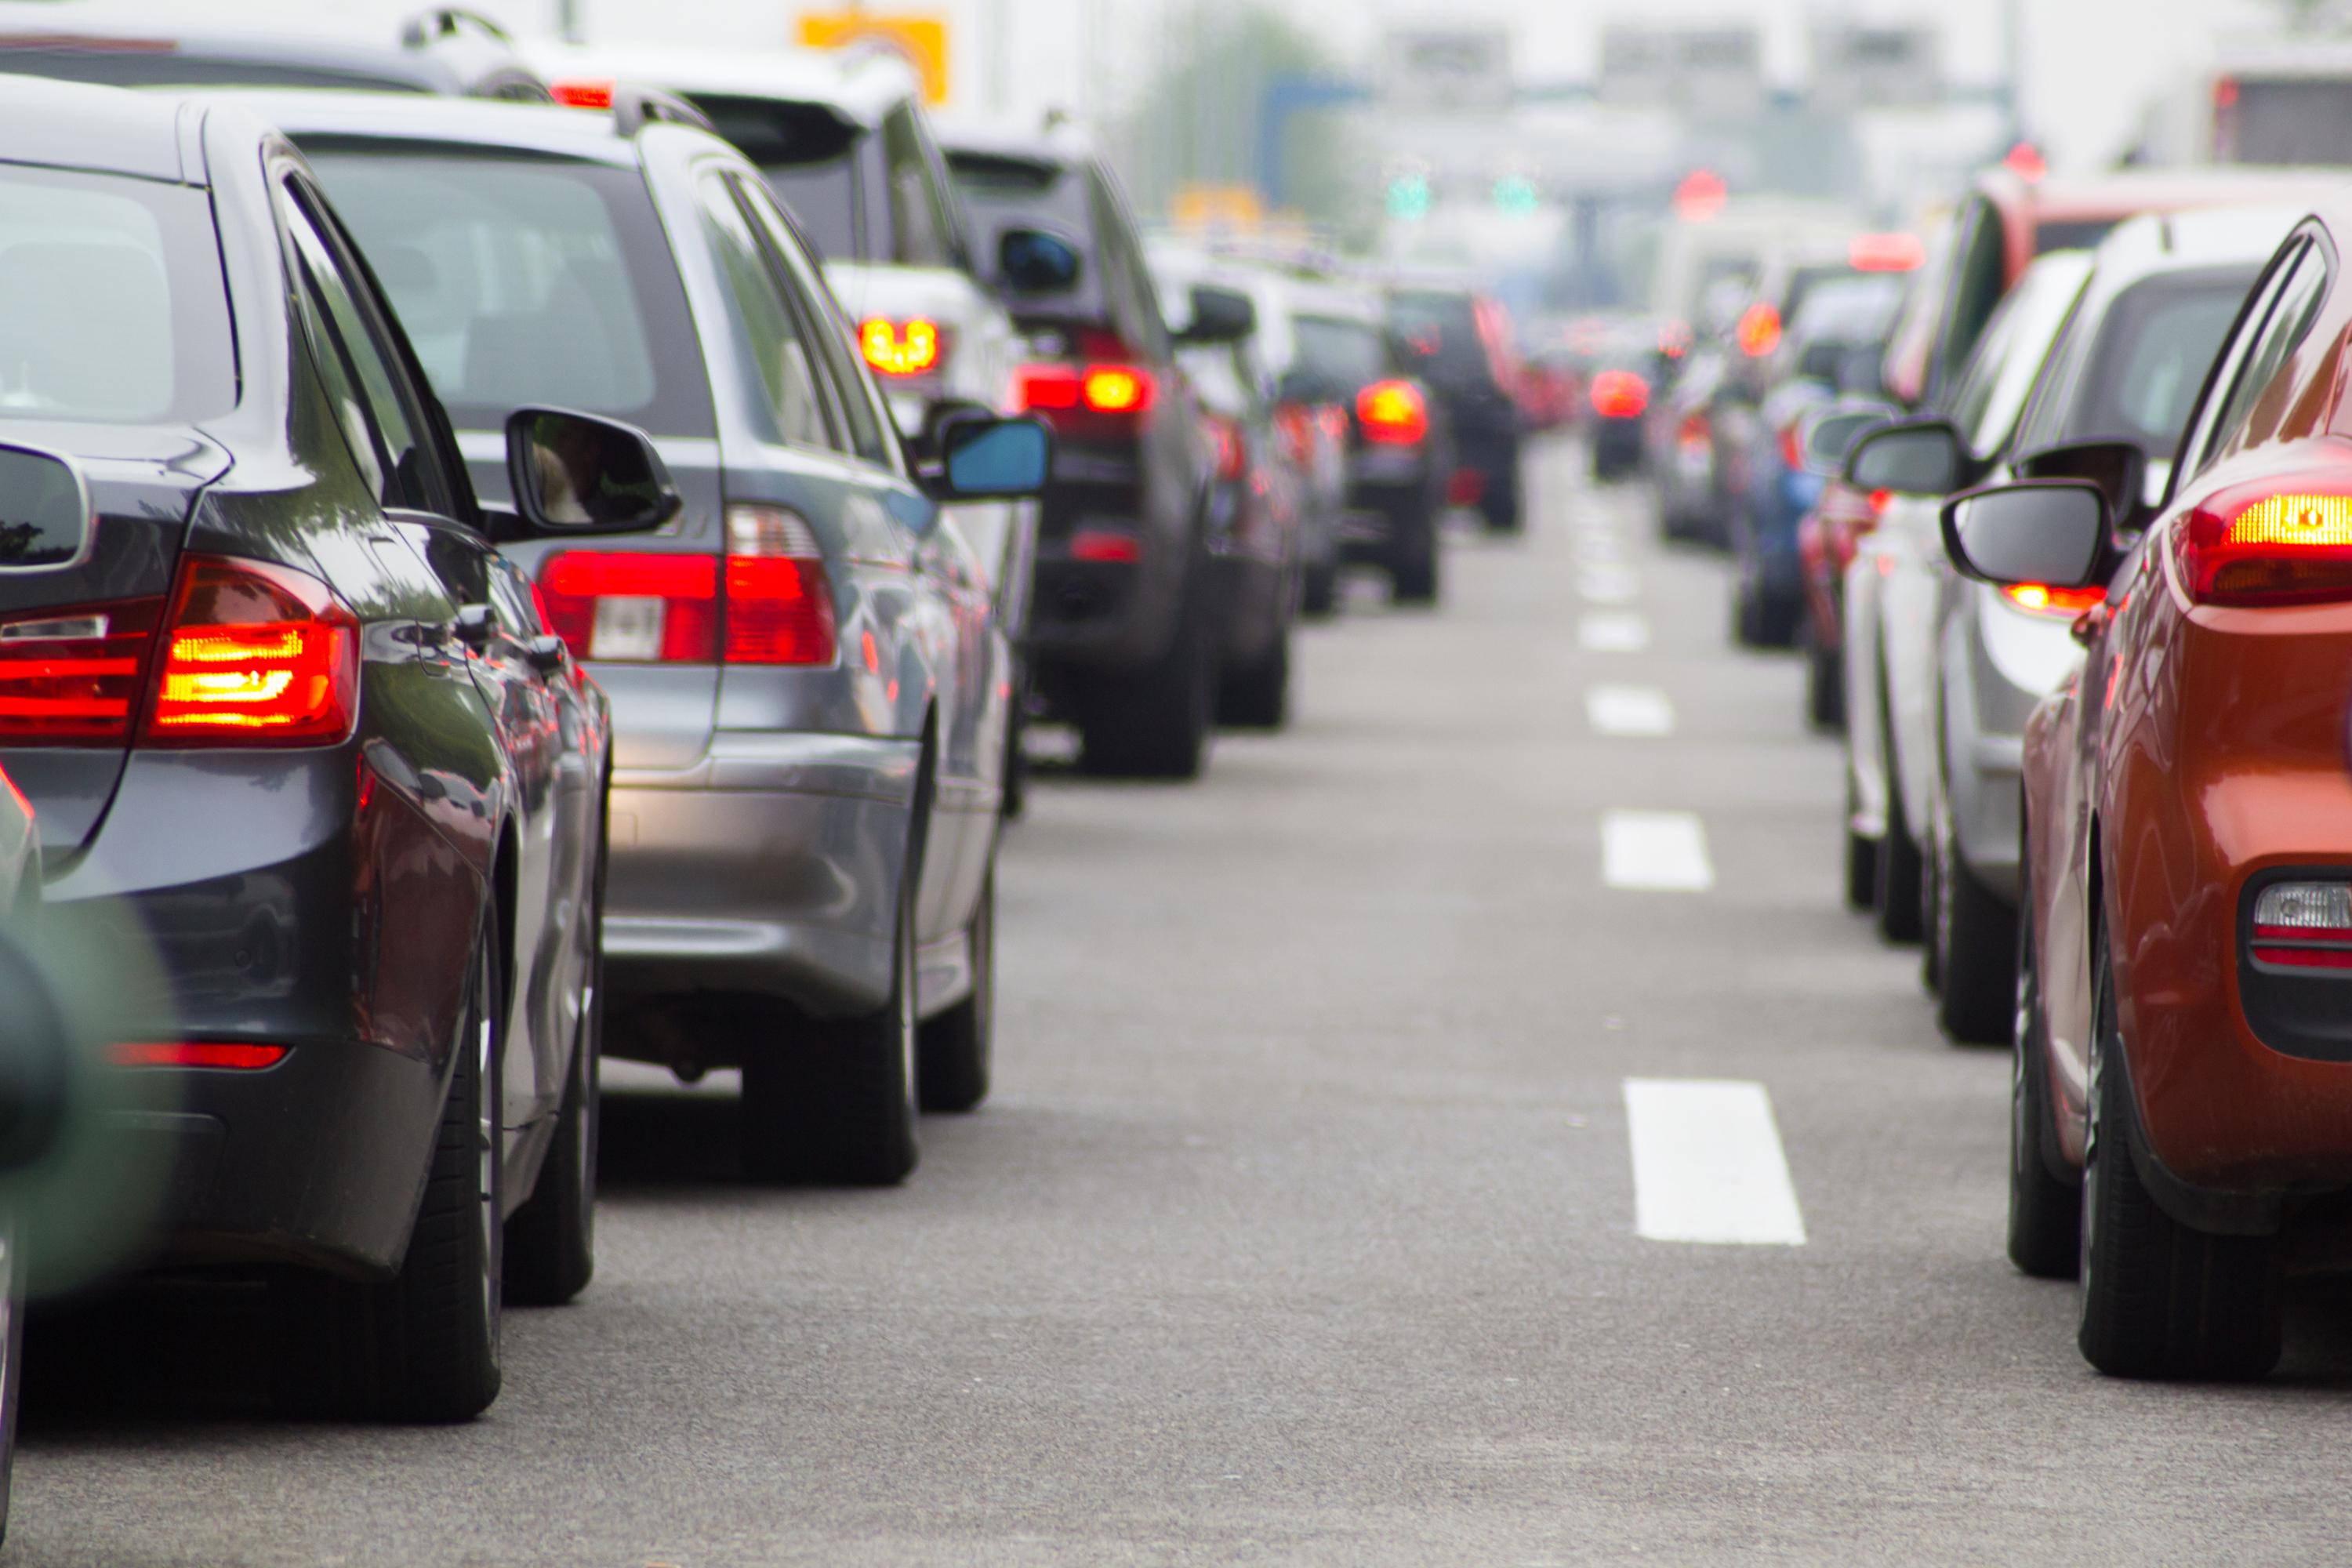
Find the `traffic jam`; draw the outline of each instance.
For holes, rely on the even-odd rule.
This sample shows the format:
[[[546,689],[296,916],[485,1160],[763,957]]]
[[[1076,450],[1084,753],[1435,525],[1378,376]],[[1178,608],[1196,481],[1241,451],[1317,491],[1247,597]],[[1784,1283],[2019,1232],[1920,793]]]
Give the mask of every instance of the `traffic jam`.
[[[945,22],[841,13],[604,31],[575,4],[522,28],[453,9],[321,33],[224,6],[203,24],[0,3],[0,987],[19,1026],[0,1055],[0,1514],[11,1563],[733,1563],[2044,1560],[2063,1508],[2102,1558],[2324,1561],[2340,1546],[2342,1471],[2328,1440],[2352,1352],[2352,21],[2310,6],[2252,43],[2188,38],[2118,158],[2035,119],[2031,58],[1890,182],[1875,70],[1942,24],[1816,29],[1812,88],[1763,90],[1739,117],[1690,103],[1765,32],[1596,23],[1598,87],[1530,89],[1515,52],[1570,19],[1382,28],[1383,68],[1348,87],[1318,5],[1073,9],[1083,113],[1025,108],[1045,4],[950,6],[990,81],[943,87]]]

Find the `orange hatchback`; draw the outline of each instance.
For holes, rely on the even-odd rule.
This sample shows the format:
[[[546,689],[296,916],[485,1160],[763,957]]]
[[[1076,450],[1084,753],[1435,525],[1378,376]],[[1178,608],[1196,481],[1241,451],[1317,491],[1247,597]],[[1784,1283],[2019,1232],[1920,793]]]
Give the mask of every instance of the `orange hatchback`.
[[[2278,1359],[2284,1268],[2337,1259],[2352,1217],[2352,408],[2346,398],[2352,304],[2338,238],[2352,232],[2350,200],[2300,225],[2256,283],[2210,372],[2159,506],[2140,506],[2147,455],[2125,446],[2079,451],[2068,470],[2094,477],[1988,489],[1956,497],[1944,512],[1945,544],[1961,571],[1991,583],[2107,584],[2107,598],[2076,623],[2086,658],[2078,677],[2040,706],[2027,730],[2010,1255],[2029,1274],[2081,1277],[2080,1348],[2102,1372],[2132,1376],[2260,1377]]]

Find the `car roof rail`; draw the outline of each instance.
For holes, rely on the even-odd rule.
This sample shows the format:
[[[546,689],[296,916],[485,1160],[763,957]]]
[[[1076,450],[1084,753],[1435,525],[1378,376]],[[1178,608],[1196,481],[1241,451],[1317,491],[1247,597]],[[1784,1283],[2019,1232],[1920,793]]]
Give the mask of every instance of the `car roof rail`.
[[[472,31],[511,48],[513,37],[495,20],[478,12],[459,6],[436,6],[421,12],[405,23],[401,36],[404,47],[422,49],[437,37],[450,37]]]
[[[717,128],[708,115],[680,96],[656,88],[616,82],[612,90],[612,109],[618,135],[632,140],[648,124],[664,123],[682,125],[718,135]]]

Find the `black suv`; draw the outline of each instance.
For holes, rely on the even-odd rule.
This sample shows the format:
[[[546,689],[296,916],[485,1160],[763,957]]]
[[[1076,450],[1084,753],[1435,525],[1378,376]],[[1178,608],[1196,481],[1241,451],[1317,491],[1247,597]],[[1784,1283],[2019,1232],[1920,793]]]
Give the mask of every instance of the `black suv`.
[[[1464,284],[1416,280],[1393,283],[1388,296],[1390,326],[1412,374],[1428,386],[1444,410],[1457,455],[1451,496],[1453,503],[1477,509],[1490,531],[1515,532],[1522,526],[1519,410],[1513,390],[1509,323],[1498,301]]]
[[[1082,764],[1095,773],[1190,778],[1203,766],[1213,721],[1220,605],[1212,564],[1215,449],[1163,320],[1135,225],[1108,163],[1073,133],[1062,129],[1007,135],[942,126],[940,141],[1019,329],[1029,336],[1032,361],[1018,373],[1017,402],[1052,423],[1059,437],[1052,480],[1044,498],[1030,637],[1039,693],[1082,733]],[[1255,328],[1245,299],[1196,300],[1187,344],[1239,341]]]

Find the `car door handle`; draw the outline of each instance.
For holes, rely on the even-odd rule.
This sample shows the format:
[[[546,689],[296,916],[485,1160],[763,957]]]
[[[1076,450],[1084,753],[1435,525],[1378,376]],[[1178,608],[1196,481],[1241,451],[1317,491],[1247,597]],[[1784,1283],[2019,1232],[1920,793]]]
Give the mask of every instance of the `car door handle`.
[[[543,634],[530,640],[525,648],[527,661],[541,674],[554,674],[564,668],[568,661],[568,647],[561,637],[553,634]]]
[[[457,639],[474,651],[479,652],[488,646],[494,627],[494,618],[491,607],[487,603],[460,605],[452,625],[452,631]]]

